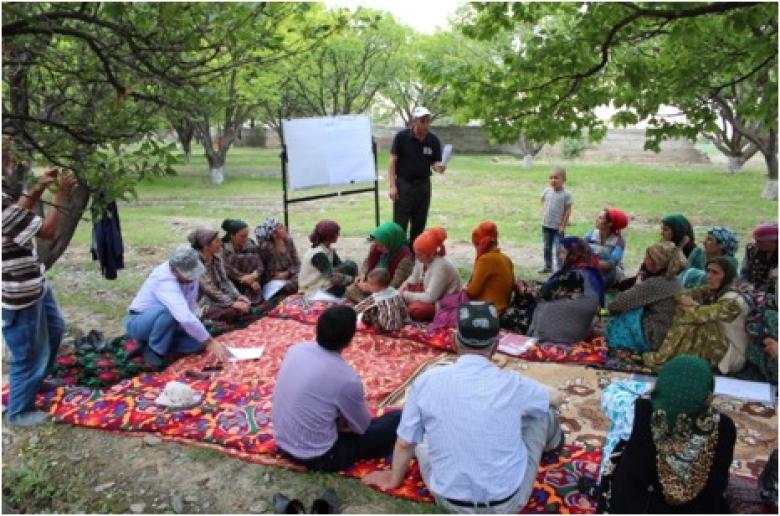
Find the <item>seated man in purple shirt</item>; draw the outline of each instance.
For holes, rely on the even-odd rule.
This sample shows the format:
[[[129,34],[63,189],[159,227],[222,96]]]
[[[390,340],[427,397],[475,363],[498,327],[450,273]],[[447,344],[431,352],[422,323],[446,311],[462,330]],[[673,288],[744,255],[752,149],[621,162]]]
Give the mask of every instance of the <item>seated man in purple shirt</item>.
[[[188,246],[180,246],[174,250],[169,260],[157,266],[147,278],[130,305],[124,322],[127,334],[143,345],[144,358],[147,363],[158,368],[162,365],[163,356],[169,353],[181,353],[186,354],[199,352],[204,349],[215,354],[220,361],[228,358],[229,352],[224,346],[213,339],[197,316],[197,299],[199,288],[199,277],[204,273],[204,267],[200,261],[198,252]]]
[[[350,306],[334,306],[325,311],[317,321],[316,342],[300,342],[290,347],[281,365],[274,390],[272,417],[275,437],[279,451],[313,470],[336,471],[346,469],[359,459],[385,457],[392,452],[397,428],[400,420],[400,411],[371,419],[365,400],[363,385],[358,375],[342,358],[341,351],[350,344],[356,330],[356,314]]]

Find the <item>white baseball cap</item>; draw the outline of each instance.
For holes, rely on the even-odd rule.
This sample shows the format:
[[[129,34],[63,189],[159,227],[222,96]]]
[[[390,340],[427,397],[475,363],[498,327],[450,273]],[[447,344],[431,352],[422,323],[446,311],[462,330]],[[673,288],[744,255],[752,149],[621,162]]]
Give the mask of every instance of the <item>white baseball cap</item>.
[[[415,119],[424,117],[425,116],[431,116],[431,112],[425,107],[421,106],[419,106],[413,109],[412,115]]]

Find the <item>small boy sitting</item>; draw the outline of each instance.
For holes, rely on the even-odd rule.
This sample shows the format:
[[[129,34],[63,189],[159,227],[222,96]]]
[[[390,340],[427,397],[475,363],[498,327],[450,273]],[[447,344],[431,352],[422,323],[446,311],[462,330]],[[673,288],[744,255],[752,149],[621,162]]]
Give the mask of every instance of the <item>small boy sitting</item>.
[[[401,329],[409,319],[405,303],[396,289],[389,286],[392,279],[388,270],[383,268],[374,268],[366,277],[366,284],[372,294],[355,306],[355,310],[359,315],[363,323],[373,326],[381,331],[395,331]]]

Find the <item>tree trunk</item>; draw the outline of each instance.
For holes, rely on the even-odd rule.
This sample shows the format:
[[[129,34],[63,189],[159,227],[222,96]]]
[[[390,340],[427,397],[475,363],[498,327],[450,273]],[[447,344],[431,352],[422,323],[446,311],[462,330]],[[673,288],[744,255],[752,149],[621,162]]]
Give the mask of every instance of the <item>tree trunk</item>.
[[[740,172],[744,164],[744,160],[742,156],[728,156],[728,169],[729,173],[734,174]]]
[[[78,184],[71,192],[63,211],[60,216],[55,238],[52,240],[47,240],[37,239],[37,252],[42,262],[48,270],[56,262],[66,249],[72,238],[90,199],[90,190]],[[57,209],[56,207],[46,205],[46,210]]]
[[[224,181],[224,172],[225,154],[222,150],[218,151],[207,152],[206,155],[209,166],[212,183],[218,185],[222,184]]]
[[[762,197],[774,201],[778,201],[778,157],[777,153],[778,147],[777,130],[770,130],[765,153],[762,149],[767,167],[767,175],[768,179]]]

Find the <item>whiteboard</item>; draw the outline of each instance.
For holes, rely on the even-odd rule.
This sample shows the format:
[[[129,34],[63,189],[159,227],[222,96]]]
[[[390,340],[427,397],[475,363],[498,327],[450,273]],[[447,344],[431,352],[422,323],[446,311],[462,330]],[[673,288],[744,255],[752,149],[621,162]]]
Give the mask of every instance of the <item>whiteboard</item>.
[[[322,117],[282,120],[282,130],[287,156],[287,185],[291,190],[295,190],[322,186],[331,186],[363,181],[374,181],[376,177],[376,170],[374,162],[370,118],[366,115],[344,115],[333,117]]]

